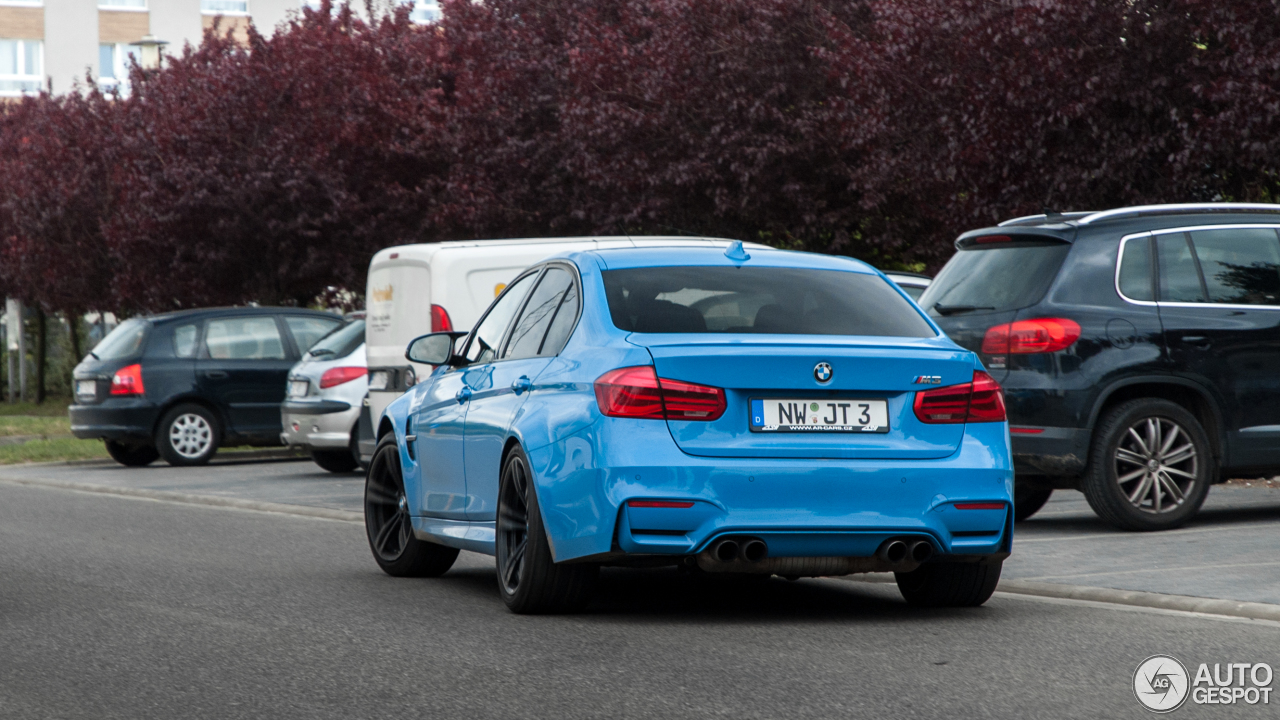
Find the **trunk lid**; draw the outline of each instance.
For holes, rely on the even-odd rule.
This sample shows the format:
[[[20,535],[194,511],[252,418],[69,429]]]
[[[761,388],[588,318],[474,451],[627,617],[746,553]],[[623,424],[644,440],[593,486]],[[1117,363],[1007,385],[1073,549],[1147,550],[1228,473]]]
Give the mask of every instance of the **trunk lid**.
[[[724,388],[727,406],[723,415],[715,421],[666,421],[678,447],[690,455],[721,457],[868,459],[927,459],[953,455],[963,438],[964,424],[925,424],[915,417],[912,404],[916,390],[971,381],[974,368],[973,356],[942,339],[811,336],[748,336],[736,341],[719,334],[635,334],[629,340],[650,350],[658,377]],[[751,400],[768,398],[802,400],[823,403],[839,399],[867,399],[887,401],[888,432],[759,432],[751,430]],[[831,365],[831,381],[820,384],[814,373],[820,363]],[[915,380],[922,375],[938,378],[937,383],[917,384]]]

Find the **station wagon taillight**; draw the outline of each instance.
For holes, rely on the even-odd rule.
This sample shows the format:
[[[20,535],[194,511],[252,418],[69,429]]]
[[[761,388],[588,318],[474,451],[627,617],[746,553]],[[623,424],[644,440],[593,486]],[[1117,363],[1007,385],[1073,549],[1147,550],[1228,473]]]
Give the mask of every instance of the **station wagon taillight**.
[[[441,332],[452,331],[453,329],[450,317],[446,310],[441,305],[433,304],[431,307],[431,332]]]
[[[1075,342],[1081,335],[1081,328],[1075,321],[1063,318],[1038,318],[997,325],[988,329],[985,334],[981,349],[982,353],[995,355],[1014,354],[1030,354],[1055,352],[1065,349]]]
[[[636,366],[617,369],[604,374],[594,382],[594,389],[600,410],[604,415],[615,417],[703,421],[715,420],[721,417],[726,407],[724,389],[674,380],[658,378],[653,366]]]
[[[972,382],[917,392],[913,407],[916,417],[923,422],[931,424],[946,424],[992,422],[1001,422],[1007,420],[1001,387],[984,371],[974,371]]]
[[[110,395],[118,396],[142,395],[146,392],[141,374],[141,364],[133,364],[118,370],[113,376],[111,382]]]
[[[324,389],[340,385],[356,379],[365,376],[367,372],[367,368],[363,367],[347,366],[349,367],[335,367],[325,371],[321,377],[319,384],[320,388]]]

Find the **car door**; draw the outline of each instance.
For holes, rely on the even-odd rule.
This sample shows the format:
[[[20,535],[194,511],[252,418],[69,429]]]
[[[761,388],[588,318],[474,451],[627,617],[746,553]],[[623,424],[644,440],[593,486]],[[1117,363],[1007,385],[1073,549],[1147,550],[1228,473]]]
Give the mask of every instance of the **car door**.
[[[296,361],[286,344],[283,332],[275,316],[264,314],[212,318],[206,321],[204,346],[196,365],[197,385],[202,395],[215,403],[229,423],[231,432],[243,436],[278,436],[280,429],[280,406],[285,396],[287,372]]]
[[[474,522],[490,522],[495,520],[501,461],[512,421],[520,407],[535,390],[535,380],[563,344],[563,340],[549,332],[553,327],[563,328],[564,322],[576,320],[578,309],[576,274],[565,265],[556,263],[545,268],[503,342],[500,352],[489,363],[475,367],[466,377],[473,392],[466,420],[465,443],[465,461],[468,501],[468,519]]]
[[[418,496],[409,500],[418,515],[457,520],[466,520],[466,479],[464,461],[465,420],[468,414],[476,380],[496,353],[512,319],[525,298],[536,276],[530,273],[511,283],[490,307],[464,345],[463,355],[469,362],[461,367],[441,368],[433,374],[420,402],[411,412],[411,426],[406,433],[415,437],[412,448],[417,460]]]
[[[1280,238],[1275,227],[1218,227],[1163,232],[1156,236],[1159,271],[1159,309],[1170,367],[1175,373],[1187,375],[1215,389],[1222,402],[1223,418],[1230,441],[1225,465],[1237,467],[1280,466],[1280,340]]]

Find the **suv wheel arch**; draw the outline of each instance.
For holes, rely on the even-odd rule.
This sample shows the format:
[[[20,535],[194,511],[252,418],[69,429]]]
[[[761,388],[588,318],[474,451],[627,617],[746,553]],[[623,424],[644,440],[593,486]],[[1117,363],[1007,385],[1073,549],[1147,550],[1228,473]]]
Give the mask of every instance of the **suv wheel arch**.
[[[1087,425],[1090,432],[1090,450],[1093,442],[1092,435],[1102,414],[1110,408],[1127,401],[1140,398],[1156,398],[1168,400],[1181,406],[1196,416],[1209,438],[1215,460],[1221,466],[1226,464],[1226,437],[1222,417],[1220,400],[1214,397],[1210,389],[1193,380],[1172,375],[1149,375],[1130,377],[1118,380],[1107,386],[1094,402]]]

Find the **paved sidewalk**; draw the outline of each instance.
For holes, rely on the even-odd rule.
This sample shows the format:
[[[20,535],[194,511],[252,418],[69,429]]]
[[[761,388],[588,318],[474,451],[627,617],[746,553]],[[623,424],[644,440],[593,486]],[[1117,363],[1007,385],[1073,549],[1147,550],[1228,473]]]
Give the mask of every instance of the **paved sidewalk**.
[[[1280,546],[1280,488],[1215,486],[1198,518],[1181,530],[1158,533],[1133,533],[1114,530],[1095,517],[1078,491],[1057,491],[1042,511],[1016,528],[1014,553],[1003,569],[1006,580],[1179,595],[1280,605],[1280,557],[1273,551]],[[0,466],[0,479],[104,487],[132,493],[147,492],[193,495],[223,499],[239,504],[264,503],[362,513],[363,476],[359,473],[335,474],[324,471],[309,461],[237,461],[224,458],[217,464],[194,468],[172,468],[160,462],[145,468],[127,468],[113,464]]]

